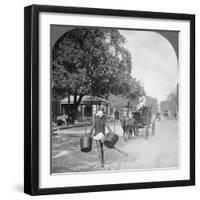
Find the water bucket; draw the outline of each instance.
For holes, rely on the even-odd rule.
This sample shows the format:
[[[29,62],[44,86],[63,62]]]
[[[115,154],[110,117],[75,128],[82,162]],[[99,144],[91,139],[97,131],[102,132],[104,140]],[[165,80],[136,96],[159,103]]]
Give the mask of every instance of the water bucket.
[[[92,137],[91,139],[90,135],[83,135],[82,137],[81,135],[80,142],[80,148],[82,152],[90,152],[92,149]]]
[[[109,148],[114,148],[115,145],[119,138],[119,136],[113,132],[111,132],[105,137],[104,144],[105,146]]]

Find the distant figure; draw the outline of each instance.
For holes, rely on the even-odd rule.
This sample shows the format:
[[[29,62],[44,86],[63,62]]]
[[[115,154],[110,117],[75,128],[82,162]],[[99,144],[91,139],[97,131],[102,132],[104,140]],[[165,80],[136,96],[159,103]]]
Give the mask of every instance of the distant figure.
[[[177,119],[177,112],[174,112],[174,118]]]
[[[137,110],[143,109],[141,108],[144,107],[146,103],[146,97],[145,96],[141,96],[140,98],[139,96],[139,102],[137,106],[136,107]]]
[[[69,115],[70,114],[66,113],[66,117],[65,115],[67,125],[69,125]]]
[[[63,112],[62,117],[62,121],[63,121],[66,126],[67,124],[66,117],[67,117],[65,113],[66,112]]]
[[[161,118],[161,113],[162,112],[158,111],[156,113],[156,120],[157,118],[160,122]]]
[[[135,137],[135,132],[134,128],[135,120],[133,117],[133,116],[132,112],[129,113],[128,124],[129,128],[128,139],[130,139],[133,135],[134,132],[134,139]]]
[[[104,153],[103,146],[104,138],[106,134],[106,127],[109,132],[112,132],[111,128],[107,125],[105,121],[103,112],[100,109],[98,112],[97,110],[96,116],[93,123],[92,127],[90,131],[90,134],[96,142],[98,150],[98,154],[100,159],[101,165],[101,167],[104,167]],[[93,132],[94,130],[94,134]]]
[[[168,119],[169,119],[169,114],[168,110],[165,110],[164,115],[165,118]]]

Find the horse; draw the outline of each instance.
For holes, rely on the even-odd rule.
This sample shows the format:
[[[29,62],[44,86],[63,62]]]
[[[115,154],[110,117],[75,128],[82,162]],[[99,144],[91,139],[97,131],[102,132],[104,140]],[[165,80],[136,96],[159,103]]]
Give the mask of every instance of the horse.
[[[123,137],[126,142],[127,140],[132,138],[133,136],[133,132],[135,137],[136,130],[135,132],[134,126],[134,119],[131,117],[127,117],[123,116],[120,120],[123,131]]]

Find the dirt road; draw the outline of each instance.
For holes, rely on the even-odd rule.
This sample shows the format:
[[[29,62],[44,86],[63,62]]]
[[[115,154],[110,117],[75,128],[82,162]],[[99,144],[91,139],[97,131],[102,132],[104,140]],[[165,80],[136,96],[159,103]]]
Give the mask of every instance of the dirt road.
[[[147,140],[141,135],[136,138],[137,139],[132,139],[127,142],[124,141],[122,137],[122,131],[121,127],[119,123],[117,123],[115,129],[116,133],[120,136],[118,142],[116,146],[120,149],[128,154],[128,156],[124,156],[124,155],[114,150],[104,147],[105,151],[105,167],[103,168],[100,167],[100,162],[98,158],[97,149],[95,142],[93,142],[93,147],[92,151],[88,153],[84,153],[80,151],[80,137],[84,132],[84,128],[76,128],[59,131],[57,136],[53,136],[52,141],[52,164],[51,171],[52,173],[83,172],[88,171],[111,170],[141,169],[163,168],[174,167],[178,167],[178,120],[164,120],[162,121],[156,121],[156,127],[155,136],[151,137]],[[111,125],[112,129],[114,127]]]

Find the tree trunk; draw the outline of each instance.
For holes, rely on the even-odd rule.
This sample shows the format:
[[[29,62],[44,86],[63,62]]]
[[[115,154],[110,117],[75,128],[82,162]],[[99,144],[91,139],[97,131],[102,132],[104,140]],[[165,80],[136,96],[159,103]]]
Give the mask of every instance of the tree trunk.
[[[68,105],[70,105],[70,93],[68,91]]]
[[[77,98],[77,94],[75,94],[74,97],[74,103],[71,108],[71,122],[73,125],[75,121],[78,108],[78,106],[79,106],[84,95],[82,94],[78,97],[78,101]]]

